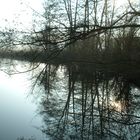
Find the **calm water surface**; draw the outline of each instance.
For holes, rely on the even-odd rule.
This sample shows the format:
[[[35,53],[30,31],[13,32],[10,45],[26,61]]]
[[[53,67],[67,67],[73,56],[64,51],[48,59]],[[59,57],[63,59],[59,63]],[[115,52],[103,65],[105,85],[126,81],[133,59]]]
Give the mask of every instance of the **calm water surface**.
[[[13,65],[9,66],[9,64],[5,65],[6,61],[1,65],[1,69],[6,71],[5,72],[1,71],[0,72],[0,140],[15,140],[19,137],[31,138],[31,137],[35,138],[39,140],[44,140],[44,136],[38,128],[40,128],[42,124],[42,120],[41,116],[38,115],[37,110],[37,102],[35,102],[33,97],[29,96],[29,92],[31,91],[31,73],[15,74],[10,76],[5,73],[6,72],[10,71],[8,70],[15,70],[16,73],[18,69],[19,70],[24,71],[27,67],[25,69],[25,65],[23,63],[17,62],[15,63],[16,65],[17,70],[16,71]]]
[[[94,65],[73,63],[69,64],[33,64],[25,62],[14,61],[10,63],[6,60],[1,62],[0,73],[0,136],[0,140],[15,140],[19,137],[31,138],[32,137],[37,140],[43,140],[47,139],[56,140],[137,140],[140,136],[140,83],[140,72],[139,68],[131,67],[127,65],[118,67],[110,66],[100,66]]]

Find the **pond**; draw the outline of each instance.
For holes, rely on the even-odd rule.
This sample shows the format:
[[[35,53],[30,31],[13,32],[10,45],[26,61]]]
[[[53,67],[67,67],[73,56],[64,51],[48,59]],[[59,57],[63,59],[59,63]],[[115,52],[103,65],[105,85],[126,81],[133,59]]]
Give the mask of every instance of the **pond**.
[[[126,64],[120,65],[103,65],[79,63],[74,62],[63,64],[54,63],[49,64],[39,63],[32,63],[6,60],[1,62],[0,83],[0,115],[1,113],[0,122],[0,139],[5,140],[15,140],[21,137],[30,138],[38,140],[91,140],[137,140],[140,136],[140,108],[139,104],[140,98],[140,93],[139,89],[140,85],[140,71],[139,67]]]

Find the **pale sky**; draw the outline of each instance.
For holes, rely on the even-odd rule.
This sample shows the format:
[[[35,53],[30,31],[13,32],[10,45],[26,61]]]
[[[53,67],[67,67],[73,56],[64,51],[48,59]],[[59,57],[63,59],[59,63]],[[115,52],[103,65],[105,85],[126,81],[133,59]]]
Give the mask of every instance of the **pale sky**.
[[[36,11],[39,13],[41,13],[43,11],[43,7],[42,2],[43,4],[44,0],[0,0],[0,28],[5,26],[7,27],[11,26],[23,28],[28,28],[30,29],[32,25],[33,21],[33,10],[29,7],[31,7]],[[111,0],[112,2],[115,1],[115,4],[118,5],[125,5],[126,1],[128,4],[127,0]],[[136,0],[129,0],[132,1],[138,1]],[[14,23],[18,23],[18,25],[16,24]],[[8,23],[7,21],[8,19]],[[23,24],[20,24],[21,23]]]
[[[40,13],[41,13],[42,9],[43,11],[43,5],[42,7],[43,0],[0,0],[0,27],[9,26],[19,26],[23,27],[24,24],[24,28],[30,28],[31,25],[32,27],[33,17],[33,9],[32,11],[30,7],[31,7],[36,11]],[[20,25],[15,25],[15,23],[17,23]],[[19,24],[22,23],[21,25]]]

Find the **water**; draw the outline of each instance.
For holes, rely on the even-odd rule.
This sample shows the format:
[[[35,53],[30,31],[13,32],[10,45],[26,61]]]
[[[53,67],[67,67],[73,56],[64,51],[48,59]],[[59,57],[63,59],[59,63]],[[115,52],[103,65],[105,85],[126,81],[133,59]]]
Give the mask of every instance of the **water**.
[[[140,86],[140,73],[138,68],[132,67],[130,65],[118,67],[110,66],[100,66],[88,64],[68,63],[70,64],[33,64],[25,62],[14,61],[10,64],[7,60],[1,62],[0,83],[0,140],[16,140],[17,137],[33,138],[37,140],[73,140],[116,140],[120,139],[127,140],[137,140],[140,135],[140,106],[139,108],[140,92],[139,90]],[[7,73],[12,74],[10,77]]]
[[[45,138],[44,137],[40,130],[36,129],[41,127],[42,123],[42,118],[38,115],[37,110],[37,105],[34,101],[32,97],[28,95],[30,91],[31,87],[31,80],[29,80],[29,73],[17,74],[9,76],[5,72],[1,71],[0,74],[0,140],[15,140],[19,137],[22,137],[29,138],[33,137],[39,140],[43,140]],[[18,62],[18,63],[17,67],[22,66],[23,68],[23,64]],[[5,65],[3,63],[2,68],[3,68],[7,69]],[[26,68],[21,69],[24,71],[25,69]]]

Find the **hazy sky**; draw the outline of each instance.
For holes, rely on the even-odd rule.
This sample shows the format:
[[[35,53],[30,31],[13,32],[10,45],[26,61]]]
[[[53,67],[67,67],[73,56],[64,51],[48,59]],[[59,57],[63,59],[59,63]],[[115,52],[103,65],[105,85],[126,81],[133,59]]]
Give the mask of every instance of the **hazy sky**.
[[[6,26],[6,27],[11,26],[23,28],[29,28],[29,30],[32,26],[33,20],[33,10],[30,9],[32,8],[36,11],[40,13],[44,10],[43,9],[42,3],[46,0],[0,0],[0,28]],[[115,1],[115,4],[120,6],[121,5],[125,5],[125,3],[129,0],[110,0],[113,2]],[[14,24],[17,23],[18,23],[18,25]],[[133,1],[135,0],[131,0],[129,1]]]
[[[0,18],[1,22],[0,23],[0,27],[8,26],[12,26],[14,25],[15,27],[15,23],[19,23],[18,24],[22,23],[22,24],[18,26],[23,26],[24,24],[24,28],[29,28],[31,26],[33,19],[33,10],[30,8],[32,8],[36,11],[40,13],[43,9],[42,2],[43,4],[43,0],[0,0]]]

